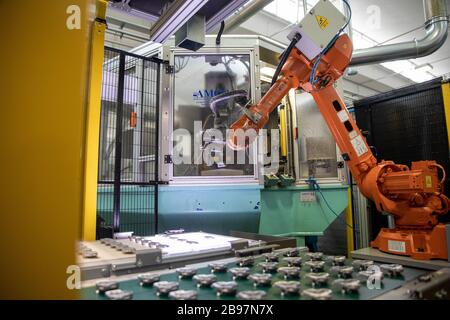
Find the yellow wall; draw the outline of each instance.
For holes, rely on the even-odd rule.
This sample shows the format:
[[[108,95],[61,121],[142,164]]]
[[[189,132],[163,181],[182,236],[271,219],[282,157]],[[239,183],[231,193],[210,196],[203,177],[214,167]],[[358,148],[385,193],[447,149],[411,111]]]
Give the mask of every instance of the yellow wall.
[[[447,82],[442,84],[442,90],[444,106],[446,121],[447,126],[447,130],[449,146],[450,148],[450,82]]]
[[[102,82],[102,76],[104,56],[104,41],[106,25],[102,20],[106,20],[106,13],[107,1],[103,0],[97,0],[97,5],[96,16],[101,20],[97,21],[93,24],[91,41],[90,60],[88,105],[86,117],[86,132],[84,180],[83,205],[82,239],[88,241],[95,240],[96,234],[96,212],[97,192],[98,170],[98,158],[100,127],[101,100]]]
[[[0,130],[1,134],[0,181],[0,298],[77,298],[77,293],[66,288],[66,267],[75,263],[74,243],[81,233],[82,187],[84,148],[84,124],[86,97],[88,61],[89,25],[88,20],[92,19],[94,6],[88,6],[92,0],[22,0],[18,1],[0,1],[0,33],[3,45],[0,51],[1,74],[0,79],[1,103]],[[68,30],[66,26],[68,5],[80,5],[82,12],[81,30]]]

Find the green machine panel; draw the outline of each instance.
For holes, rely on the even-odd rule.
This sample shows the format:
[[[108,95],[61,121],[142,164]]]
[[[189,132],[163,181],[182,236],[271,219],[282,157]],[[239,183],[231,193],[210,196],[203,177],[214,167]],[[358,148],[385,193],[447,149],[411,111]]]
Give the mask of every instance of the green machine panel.
[[[311,235],[322,235],[324,231],[346,208],[348,204],[347,189],[348,185],[321,185],[320,192],[311,189],[308,185],[303,186],[275,187],[261,190],[261,213],[259,233],[273,235],[287,235],[301,237]]]
[[[158,228],[160,232],[171,229],[183,228],[186,231],[202,231],[226,235],[229,235],[230,231],[258,232],[260,213],[260,192],[261,186],[254,184],[236,184],[234,185],[178,185],[160,186],[159,191],[159,219]]]
[[[324,230],[337,218],[333,211],[339,215],[347,206],[347,185],[321,185],[321,193],[310,190],[308,186],[296,186],[264,188],[258,185],[179,185],[160,186],[158,193],[158,228],[161,232],[171,229],[183,228],[187,231],[202,231],[228,235],[231,230],[265,234],[270,235],[286,235],[300,237],[311,235],[322,235]],[[153,207],[152,198],[146,194],[153,191],[152,186],[144,188],[133,186],[123,186],[121,198],[121,222],[126,232],[131,226],[142,225],[144,220],[147,232],[142,231],[138,234],[147,235],[152,233],[153,216],[149,217],[146,210]],[[112,219],[112,201],[113,197],[112,186],[99,188],[98,212],[110,223]],[[332,211],[326,203],[334,210]]]

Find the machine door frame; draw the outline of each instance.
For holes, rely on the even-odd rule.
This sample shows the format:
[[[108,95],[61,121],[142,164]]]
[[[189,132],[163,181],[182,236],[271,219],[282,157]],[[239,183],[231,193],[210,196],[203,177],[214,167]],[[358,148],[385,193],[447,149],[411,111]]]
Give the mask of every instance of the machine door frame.
[[[262,168],[258,165],[259,153],[258,147],[254,148],[254,157],[255,161],[254,168],[254,174],[250,176],[194,176],[178,177],[173,175],[173,164],[170,160],[173,154],[173,146],[172,139],[174,112],[174,87],[175,79],[174,74],[166,71],[162,75],[162,85],[163,89],[162,93],[161,128],[162,154],[161,159],[161,179],[172,184],[234,184],[238,183],[251,184],[260,184],[263,176],[260,172]],[[253,78],[251,81],[251,100],[257,102],[260,98],[259,50],[257,45],[252,47],[219,47],[204,47],[195,52],[183,49],[172,47],[163,47],[163,53],[164,59],[169,61],[169,66],[174,66],[175,55],[183,55],[187,54],[191,55],[224,54],[248,54],[250,57],[250,71]]]
[[[103,67],[101,120],[100,122],[97,205],[97,218],[101,218],[106,221],[114,233],[126,231],[132,231],[139,235],[150,235],[158,232],[158,198],[159,172],[159,139],[161,67],[164,62],[154,57],[145,57],[113,48],[105,47],[105,57]],[[104,143],[115,157],[104,163]],[[124,202],[128,210],[126,214],[130,220],[125,226],[122,222]],[[124,175],[127,166],[131,166],[131,172]],[[97,225],[97,238],[101,236]],[[126,116],[127,109],[131,110]]]

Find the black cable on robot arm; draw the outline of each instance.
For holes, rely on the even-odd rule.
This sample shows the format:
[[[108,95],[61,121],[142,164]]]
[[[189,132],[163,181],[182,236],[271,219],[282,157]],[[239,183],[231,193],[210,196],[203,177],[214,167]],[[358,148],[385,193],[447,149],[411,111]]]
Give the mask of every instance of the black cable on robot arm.
[[[344,25],[333,38],[319,55],[316,60],[313,66],[310,76],[310,83],[314,85],[318,82],[318,81],[315,76],[317,68],[323,55],[331,48],[339,37],[342,32],[346,29],[350,22],[352,18],[352,12],[351,7],[347,1],[348,0],[342,0],[345,5],[347,8],[349,13],[349,17]]]
[[[287,49],[282,53],[280,61],[273,76],[271,85],[275,85],[274,84],[277,80],[282,68],[286,61],[292,50],[295,46],[298,41],[300,40],[301,36],[298,32],[293,38]]]
[[[216,40],[216,45],[220,45],[221,43],[221,37],[223,33],[225,27],[225,23],[223,20],[221,23],[220,29],[217,35]]]

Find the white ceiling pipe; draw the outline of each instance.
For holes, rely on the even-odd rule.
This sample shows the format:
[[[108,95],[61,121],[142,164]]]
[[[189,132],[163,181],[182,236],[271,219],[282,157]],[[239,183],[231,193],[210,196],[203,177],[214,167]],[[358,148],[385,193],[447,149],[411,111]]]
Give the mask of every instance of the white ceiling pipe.
[[[365,49],[355,50],[349,66],[354,66],[372,64],[396,60],[410,59],[423,57],[432,54],[442,46],[447,39],[448,31],[448,25],[449,19],[445,0],[423,0],[426,23],[425,21],[425,26],[426,36],[420,40],[415,39],[411,41],[403,42],[395,44],[377,46]]]

